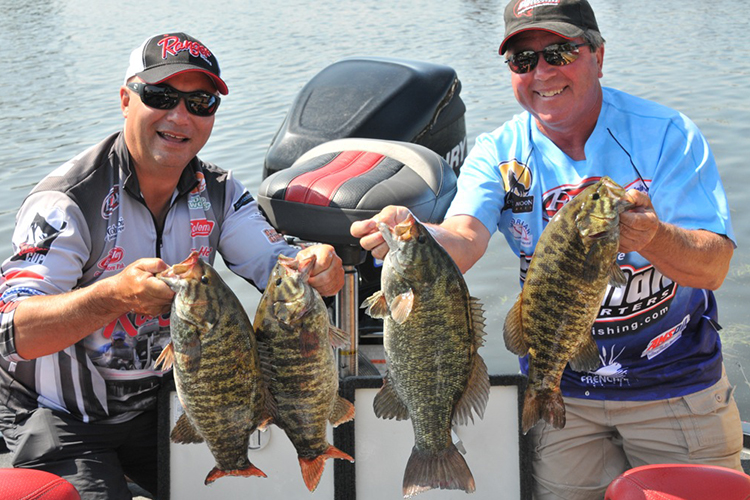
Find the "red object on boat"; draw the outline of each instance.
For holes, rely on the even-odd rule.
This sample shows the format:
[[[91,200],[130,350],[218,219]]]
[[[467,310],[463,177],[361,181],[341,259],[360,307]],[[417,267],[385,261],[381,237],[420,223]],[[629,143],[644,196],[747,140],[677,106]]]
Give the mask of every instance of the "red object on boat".
[[[750,500],[750,476],[732,469],[717,466],[686,464],[657,464],[633,468],[618,476],[608,487],[605,494],[605,500]]]
[[[80,495],[70,482],[58,476],[48,472],[33,469],[13,468],[0,468],[0,500],[80,500]]]

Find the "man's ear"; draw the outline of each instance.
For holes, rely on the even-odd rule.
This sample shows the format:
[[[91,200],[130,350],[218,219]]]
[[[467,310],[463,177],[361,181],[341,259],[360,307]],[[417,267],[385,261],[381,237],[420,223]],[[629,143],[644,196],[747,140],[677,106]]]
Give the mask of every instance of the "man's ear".
[[[130,93],[126,87],[122,86],[120,89],[120,93],[121,109],[123,117],[127,118],[129,106],[130,97]]]

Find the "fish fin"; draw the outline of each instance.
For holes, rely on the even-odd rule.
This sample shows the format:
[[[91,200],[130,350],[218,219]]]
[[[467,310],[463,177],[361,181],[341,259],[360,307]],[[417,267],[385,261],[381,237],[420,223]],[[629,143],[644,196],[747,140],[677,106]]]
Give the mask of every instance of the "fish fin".
[[[343,423],[353,420],[355,416],[355,407],[350,401],[340,396],[337,397],[331,416],[328,418],[334,428]]]
[[[484,343],[484,331],[485,321],[483,307],[480,301],[474,297],[470,297],[470,304],[472,315],[472,329],[474,337],[474,346],[475,350],[472,360],[472,365],[467,385],[461,398],[456,405],[453,417],[453,423],[459,425],[465,425],[473,421],[472,409],[482,419],[489,397],[490,385],[487,367],[482,357],[476,352]]]
[[[572,370],[579,372],[583,372],[592,371],[596,369],[600,366],[601,362],[599,355],[598,348],[592,335],[586,335],[576,353],[569,362]]]
[[[174,363],[174,349],[171,340],[162,350],[155,362],[154,368],[158,370],[161,365],[162,371],[166,371],[173,367]]]
[[[317,487],[325,467],[325,461],[330,458],[347,460],[353,463],[354,459],[349,455],[334,447],[334,446],[330,446],[323,454],[313,458],[308,458],[298,457],[303,478],[306,485],[310,492],[313,492]]]
[[[623,286],[627,284],[627,278],[618,264],[615,261],[610,268],[609,273],[609,284],[615,287],[619,287]]]
[[[522,294],[519,294],[516,301],[507,314],[504,324],[503,332],[503,336],[506,348],[510,352],[519,356],[525,356],[529,349],[523,334],[522,319]]]
[[[460,425],[467,425],[469,421],[474,422],[472,410],[481,418],[483,418],[485,408],[489,399],[490,387],[489,377],[487,367],[482,357],[476,352],[473,357],[472,367],[466,387],[462,396],[456,405],[453,416],[453,424]]]
[[[528,387],[525,394],[522,416],[522,430],[525,435],[538,421],[542,419],[557,429],[564,428],[566,421],[564,400],[558,388],[541,391],[537,391],[531,387]]]
[[[403,324],[408,318],[413,308],[414,298],[414,293],[411,287],[408,291],[396,296],[390,304],[391,316],[394,321],[399,324]]]
[[[472,329],[474,333],[474,345],[477,349],[484,345],[484,341],[486,321],[484,315],[484,309],[480,300],[474,297],[470,297],[470,305],[472,321]]]
[[[262,432],[265,432],[270,426],[274,421],[273,417],[268,414],[264,414],[260,417],[261,421],[257,426],[255,430],[258,430]]]
[[[271,346],[265,341],[261,340],[257,340],[256,344],[261,371],[261,374],[266,386],[275,378],[277,374],[275,366],[273,362],[273,356]]]
[[[420,493],[434,488],[460,490],[470,493],[475,491],[475,482],[472,474],[465,460],[454,444],[450,443],[449,447],[437,453],[418,450],[416,445],[413,449],[406,466],[403,481],[403,493],[405,499]]]
[[[182,413],[170,434],[171,442],[184,444],[193,443],[200,443],[204,442],[204,438],[197,431],[188,418],[186,413]]]
[[[389,315],[388,306],[383,291],[379,290],[363,301],[361,308],[366,309],[365,313],[373,318],[382,319],[387,318]]]
[[[229,470],[221,470],[215,467],[209,472],[204,482],[205,485],[209,485],[219,478],[227,476],[235,476],[250,477],[254,476],[261,477],[267,477],[265,473],[250,463],[249,466],[243,469]]]
[[[259,429],[262,425],[261,431],[265,431],[268,426],[272,423],[279,420],[278,415],[278,404],[276,399],[269,387],[269,382],[265,382],[262,386],[261,390],[263,394],[264,402],[264,406],[260,417],[261,423]]]
[[[347,347],[350,343],[350,337],[349,333],[343,330],[332,325],[329,325],[329,329],[328,334],[330,343],[333,348],[343,348]]]
[[[389,374],[386,374],[383,385],[375,397],[373,403],[374,412],[377,417],[387,419],[405,420],[409,418],[408,410],[397,394],[392,382]]]

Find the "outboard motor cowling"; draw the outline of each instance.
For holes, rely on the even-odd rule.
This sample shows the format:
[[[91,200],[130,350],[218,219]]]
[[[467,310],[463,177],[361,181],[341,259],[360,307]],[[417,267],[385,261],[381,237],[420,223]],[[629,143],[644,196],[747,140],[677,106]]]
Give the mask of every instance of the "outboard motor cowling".
[[[437,152],[457,173],[466,153],[465,106],[460,97],[461,84],[454,70],[448,66],[418,61],[390,58],[361,57],[344,59],[325,68],[309,81],[300,91],[270,145],[264,163],[263,178],[289,167],[303,154],[317,145],[336,139],[351,137],[382,139],[417,143]]]

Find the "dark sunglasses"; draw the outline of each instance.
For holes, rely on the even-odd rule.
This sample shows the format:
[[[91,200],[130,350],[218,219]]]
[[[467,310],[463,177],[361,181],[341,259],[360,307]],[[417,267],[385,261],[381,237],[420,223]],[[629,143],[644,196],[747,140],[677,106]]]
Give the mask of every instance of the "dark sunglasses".
[[[520,74],[527,73],[535,69],[539,60],[539,55],[541,53],[547,63],[554,66],[562,66],[567,65],[577,60],[580,54],[578,48],[590,44],[586,43],[575,44],[573,43],[560,43],[550,45],[539,51],[525,50],[511,56],[504,61],[513,72]]]
[[[187,110],[192,114],[203,117],[212,116],[217,110],[220,103],[220,99],[217,95],[202,91],[184,92],[175,89],[167,85],[163,85],[149,84],[137,82],[127,83],[127,87],[138,93],[142,102],[149,107],[162,110],[167,110],[175,108],[178,105],[181,98],[185,101]]]

